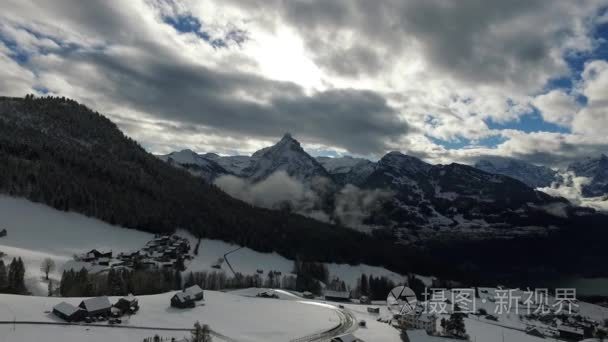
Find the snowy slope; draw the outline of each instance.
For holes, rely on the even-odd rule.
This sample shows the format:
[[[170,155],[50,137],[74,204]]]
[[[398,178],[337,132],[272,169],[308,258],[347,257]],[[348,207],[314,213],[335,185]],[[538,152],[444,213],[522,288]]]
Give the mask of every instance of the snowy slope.
[[[204,157],[189,149],[187,149],[177,152],[173,152],[166,155],[159,155],[158,158],[174,166],[184,168],[194,175],[198,176],[208,181],[212,180],[218,176],[223,174],[227,174],[231,173],[213,160]]]
[[[486,157],[486,158],[478,161],[475,165],[476,168],[494,174],[502,174],[519,180],[533,188],[546,187],[556,180],[556,171],[553,170],[547,167],[534,165],[526,162],[510,158],[498,157]]]
[[[194,322],[199,321],[203,324],[209,324],[212,330],[239,341],[286,341],[318,331],[331,329],[339,323],[339,318],[332,307],[301,303],[297,301],[277,300],[245,297],[221,292],[205,291],[204,304],[191,309],[176,309],[169,306],[172,293],[138,297],[140,306],[139,312],[129,318],[124,317],[123,326],[141,326],[161,328],[191,328]],[[10,295],[0,295],[0,321],[24,321],[61,322],[53,314],[49,313],[54,305],[64,300],[77,306],[83,298],[34,297]],[[64,337],[66,332],[82,337],[87,336],[86,341],[108,341],[108,334],[116,333],[110,328],[100,328],[85,332],[81,327],[60,327],[59,331],[46,334],[44,341],[66,341]],[[41,332],[52,330],[46,327],[20,326],[12,332],[12,325],[0,325],[0,341],[25,341],[32,331]],[[130,337],[138,337],[130,341],[138,341],[157,333],[162,336],[181,338],[188,335],[187,331],[167,331],[119,329],[118,332]],[[117,298],[111,298],[112,302],[116,302]],[[98,323],[104,325],[108,323]]]
[[[269,271],[278,271],[284,274],[290,274],[293,270],[294,264],[292,260],[283,257],[275,253],[261,253],[247,248],[243,248],[233,253],[228,256],[228,260],[233,267],[235,271],[247,275],[255,274],[257,270],[263,270],[262,276],[265,277]],[[372,275],[376,277],[381,276],[386,276],[396,283],[400,283],[404,281],[404,276],[381,267],[366,265],[365,264],[357,265],[326,263],[330,274],[330,278],[337,277],[344,281],[347,284],[354,288],[361,274]],[[198,255],[189,263],[186,272],[193,271],[218,271],[211,267],[218,259],[223,257],[225,253],[239,248],[239,246],[216,240],[209,240],[203,239],[200,246]],[[196,245],[196,238],[187,232],[178,230],[178,234],[189,238],[192,247]],[[233,275],[226,264],[223,264],[221,270],[230,276]]]
[[[126,251],[133,251],[142,247],[147,241],[151,239],[152,235],[144,232],[113,226],[99,220],[83,216],[75,213],[59,211],[44,205],[34,203],[24,199],[0,195],[0,227],[7,229],[8,235],[0,239],[0,250],[8,255],[3,258],[6,264],[14,257],[22,257],[26,266],[26,284],[29,290],[35,294],[47,294],[47,285],[39,279],[42,275],[39,269],[41,261],[45,258],[49,257],[53,259],[58,267],[51,275],[55,280],[59,279],[62,271],[62,264],[72,259],[73,254],[96,248],[101,250]]]
[[[153,238],[152,234],[110,225],[104,222],[78,214],[60,211],[22,199],[5,196],[0,196],[0,227],[8,229],[8,236],[0,239],[0,250],[8,255],[3,258],[6,264],[14,257],[22,257],[26,265],[26,284],[32,293],[45,296],[47,292],[47,283],[41,280],[40,264],[43,259],[49,257],[53,259],[57,265],[57,270],[50,275],[52,279],[58,280],[65,264],[79,268],[83,266],[72,261],[72,256],[93,249],[112,251],[115,253],[135,251],[141,248]],[[257,269],[264,269],[264,275],[271,270],[289,274],[293,269],[293,261],[274,253],[260,253],[246,247],[228,257],[236,271],[246,274],[255,274]],[[226,253],[239,247],[222,241],[203,239],[197,255],[188,266],[187,271],[215,271],[211,266]],[[387,276],[397,282],[402,281],[403,276],[380,267],[361,265],[328,264],[331,278],[336,276],[353,286],[362,273]],[[179,234],[186,236],[191,240],[191,246],[196,246],[196,239],[187,232],[179,230]],[[232,272],[223,264],[223,271],[230,276]]]

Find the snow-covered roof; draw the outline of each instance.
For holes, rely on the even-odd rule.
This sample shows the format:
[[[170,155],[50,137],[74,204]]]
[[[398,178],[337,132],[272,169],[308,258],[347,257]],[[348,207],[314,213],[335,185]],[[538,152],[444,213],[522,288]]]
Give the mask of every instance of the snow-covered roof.
[[[351,334],[345,334],[336,337],[332,339],[332,341],[341,342],[354,342],[361,341],[359,340]]]
[[[560,325],[556,328],[560,331],[563,331],[575,334],[578,334],[583,335],[584,333],[583,329],[581,329],[574,327],[566,325]]]
[[[84,300],[83,301],[84,306],[86,310],[90,312],[109,308],[112,306],[108,298],[109,297],[102,296],[104,297],[96,297]]]
[[[65,302],[61,302],[53,307],[53,310],[55,310],[67,316],[70,316],[79,310],[81,309],[69,303]]]
[[[204,291],[203,290],[199,285],[194,285],[185,289],[184,292],[191,295],[195,295],[200,293]]]
[[[191,295],[187,293],[183,292],[179,292],[174,295],[180,302],[185,302],[189,300],[192,300]]]

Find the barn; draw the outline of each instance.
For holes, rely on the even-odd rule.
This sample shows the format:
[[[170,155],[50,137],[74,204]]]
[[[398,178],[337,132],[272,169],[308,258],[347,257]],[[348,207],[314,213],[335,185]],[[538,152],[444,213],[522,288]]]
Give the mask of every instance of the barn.
[[[202,288],[198,285],[194,285],[185,289],[183,292],[187,294],[195,300],[203,300],[204,298],[204,292]]]
[[[136,312],[139,310],[138,299],[132,295],[130,294],[129,296],[123,297],[118,300],[114,306],[115,307],[119,309],[123,314],[127,313],[131,314]]]
[[[172,307],[181,308],[192,308],[196,306],[196,304],[194,300],[191,296],[186,293],[182,292],[177,292],[171,299],[171,305]]]
[[[82,309],[66,302],[61,302],[53,307],[53,314],[62,319],[68,322],[76,322],[82,320],[86,316],[86,312]]]
[[[108,298],[104,296],[102,297],[96,297],[84,300],[80,303],[79,307],[83,309],[87,312],[88,316],[104,316],[106,317],[110,315],[112,306]]]

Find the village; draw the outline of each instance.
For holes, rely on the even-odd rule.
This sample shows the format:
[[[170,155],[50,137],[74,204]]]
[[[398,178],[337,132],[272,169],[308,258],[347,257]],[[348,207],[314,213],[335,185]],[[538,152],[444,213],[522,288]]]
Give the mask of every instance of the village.
[[[184,262],[193,258],[189,253],[191,248],[188,239],[175,235],[158,235],[152,240],[147,242],[145,246],[139,250],[131,253],[120,253],[114,256],[112,251],[100,251],[96,249],[91,250],[83,254],[74,256],[75,261],[87,263],[93,266],[102,266],[108,268],[149,269],[173,269],[181,271],[185,269]]]

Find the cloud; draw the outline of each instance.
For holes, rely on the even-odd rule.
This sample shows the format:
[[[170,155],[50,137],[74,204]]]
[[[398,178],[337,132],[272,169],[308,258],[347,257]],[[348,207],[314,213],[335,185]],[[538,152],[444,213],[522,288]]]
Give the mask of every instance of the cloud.
[[[608,212],[608,197],[605,196],[601,197],[583,197],[582,188],[586,185],[590,183],[591,179],[584,177],[576,177],[572,172],[565,172],[560,175],[564,181],[560,183],[556,182],[549,187],[541,188],[536,189],[553,196],[560,196],[565,198],[576,205],[594,208],[594,209]]]
[[[573,120],[577,111],[581,108],[574,97],[561,90],[553,90],[545,94],[536,97],[532,103],[541,112],[543,119],[547,122],[554,123],[558,125],[567,127],[571,126]]]
[[[311,188],[293,178],[288,176],[286,172],[282,171],[277,171],[265,179],[256,183],[252,183],[244,179],[229,175],[220,176],[214,182],[218,187],[233,197],[240,199],[256,206],[272,209],[285,209],[319,219],[325,221],[329,221],[329,217],[320,210],[321,200],[318,193],[314,192]]]
[[[72,97],[109,116],[153,153],[185,148],[226,153],[249,153],[291,130],[309,148],[378,157],[388,150],[400,150],[439,161],[465,160],[475,153],[506,155],[549,160],[551,154],[568,157],[573,153],[593,153],[607,145],[601,127],[605,127],[605,101],[600,99],[603,81],[601,61],[588,63],[579,85],[568,64],[569,57],[583,59],[604,42],[593,34],[599,23],[605,21],[606,0],[588,1],[580,5],[567,1],[512,1],[493,3],[465,0],[454,4],[439,0],[327,1],[234,0],[212,1],[139,0],[124,2],[114,0],[90,3],[62,0],[53,3],[9,0],[0,6],[0,92],[14,96],[47,88],[49,94]],[[531,112],[535,105],[541,112],[545,123],[555,123],[571,129],[553,141],[542,129],[515,132],[491,127],[488,123],[516,123]],[[548,82],[563,78],[575,79],[575,88],[554,92]],[[567,96],[588,99],[574,115],[570,114],[576,104]],[[483,147],[483,139],[497,141],[489,148]],[[446,148],[452,144],[461,146],[455,149]]]
[[[348,184],[339,191],[335,198],[334,215],[342,224],[350,227],[362,229],[369,228],[365,223],[366,219],[385,202],[393,197],[394,193],[390,191],[381,189],[361,189],[351,184]]]
[[[320,177],[313,179],[312,184],[305,184],[291,177],[285,171],[277,171],[262,181],[253,183],[241,178],[229,175],[220,176],[214,181],[215,185],[230,195],[256,206],[272,209],[284,209],[327,222],[338,222],[349,227],[368,231],[371,227],[364,222],[371,214],[394,195],[391,191],[379,189],[361,189],[349,183],[333,195],[330,190],[334,188],[330,180]],[[331,202],[328,206],[327,200]]]

